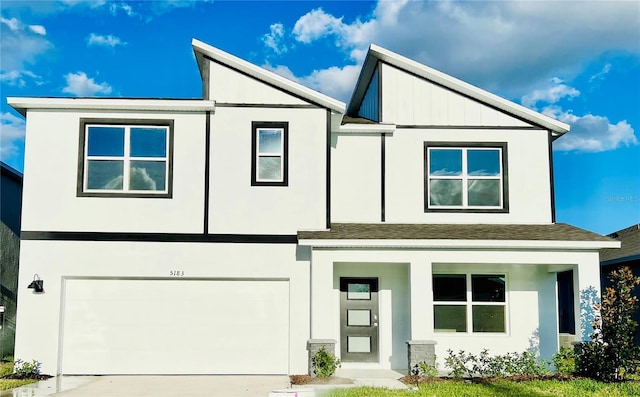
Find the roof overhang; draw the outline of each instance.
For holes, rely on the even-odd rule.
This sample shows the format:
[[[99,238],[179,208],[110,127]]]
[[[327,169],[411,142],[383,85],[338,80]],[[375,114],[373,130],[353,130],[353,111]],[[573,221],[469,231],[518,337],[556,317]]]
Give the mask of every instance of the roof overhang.
[[[364,124],[350,123],[348,124],[344,124],[339,126],[336,132],[338,133],[353,134],[393,134],[396,129],[396,124]]]
[[[190,99],[147,99],[125,98],[73,98],[29,97],[7,97],[7,103],[25,117],[28,110],[65,110],[102,111],[106,110],[111,111],[126,111],[165,112],[165,111],[178,112],[202,112],[215,110],[215,102],[210,100]]]
[[[263,68],[209,45],[194,38],[192,41],[192,45],[200,70],[201,76],[207,76],[204,65],[208,58],[214,61],[232,68],[257,79],[308,100],[313,103],[317,104],[339,114],[344,114],[346,107],[345,103],[318,92]]]
[[[458,79],[376,45],[371,44],[347,110],[347,114],[356,114],[359,106],[365,94],[366,89],[379,61],[384,62],[421,77],[432,82],[509,114],[551,131],[552,135],[556,137],[569,131],[569,125],[510,101]]]

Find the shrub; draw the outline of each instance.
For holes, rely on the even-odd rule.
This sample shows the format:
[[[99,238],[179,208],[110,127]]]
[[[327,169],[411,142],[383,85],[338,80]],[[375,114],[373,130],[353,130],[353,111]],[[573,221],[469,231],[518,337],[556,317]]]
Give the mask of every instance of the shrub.
[[[433,364],[433,365],[423,361],[418,363],[413,367],[411,371],[411,375],[415,375],[420,376],[427,378],[433,378],[437,377],[439,373],[438,370],[438,363]]]
[[[541,360],[537,360],[535,355],[528,351],[521,353],[512,352],[504,355],[490,356],[488,350],[484,348],[478,356],[460,350],[456,355],[450,350],[447,351],[449,355],[445,359],[445,365],[452,370],[450,376],[457,378],[461,378],[465,376],[471,378],[475,376],[484,377],[503,377],[515,375],[536,376],[544,375],[548,373],[547,363]]]
[[[312,360],[312,366],[314,374],[318,377],[328,377],[334,374],[335,370],[341,366],[340,360],[328,352],[323,345],[320,350],[313,355]]]
[[[14,361],[14,374],[19,377],[24,378],[40,375],[40,371],[41,363],[33,359],[31,362],[26,362],[20,359]]]
[[[573,374],[576,370],[576,355],[574,349],[564,346],[556,353],[552,357],[553,364],[555,368],[557,373],[562,374]]]
[[[576,374],[604,381],[624,380],[631,374],[636,372],[640,359],[640,351],[634,343],[635,330],[638,324],[632,319],[637,307],[638,298],[633,295],[633,291],[640,283],[640,277],[636,277],[628,266],[612,271],[608,277],[612,283],[612,287],[607,287],[602,297],[602,303],[593,308],[600,313],[592,324],[594,331],[591,335],[592,342],[583,343],[576,347]]]

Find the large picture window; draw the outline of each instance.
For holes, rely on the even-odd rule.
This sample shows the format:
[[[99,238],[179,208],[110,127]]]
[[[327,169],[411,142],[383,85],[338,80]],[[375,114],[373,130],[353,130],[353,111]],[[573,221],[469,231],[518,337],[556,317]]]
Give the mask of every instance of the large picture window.
[[[488,211],[503,211],[507,209],[506,144],[485,145],[457,144],[447,145],[426,143],[425,148],[425,211],[442,210],[464,210],[481,212]]]
[[[286,186],[288,182],[288,123],[284,122],[252,122],[252,186]]]
[[[81,163],[79,175],[78,194],[82,196],[110,196],[171,197],[171,153],[172,121],[161,122],[149,120],[128,121],[127,124],[116,121],[88,120],[81,120]]]
[[[434,332],[469,333],[506,333],[506,275],[444,274],[434,274],[433,279],[434,323]]]

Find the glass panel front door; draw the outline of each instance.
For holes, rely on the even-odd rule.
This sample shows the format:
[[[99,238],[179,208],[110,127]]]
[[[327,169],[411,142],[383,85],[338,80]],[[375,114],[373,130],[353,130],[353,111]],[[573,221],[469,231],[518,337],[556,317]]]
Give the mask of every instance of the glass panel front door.
[[[341,361],[346,362],[378,362],[378,278],[362,278],[342,277],[340,281],[341,309]]]

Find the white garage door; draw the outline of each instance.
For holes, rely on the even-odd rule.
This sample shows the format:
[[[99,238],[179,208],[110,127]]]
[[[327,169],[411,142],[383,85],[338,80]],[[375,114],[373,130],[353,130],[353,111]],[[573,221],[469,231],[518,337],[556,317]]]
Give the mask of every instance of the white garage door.
[[[266,280],[110,279],[66,279],[62,330],[61,369],[62,374],[288,374],[289,296],[288,280]]]

